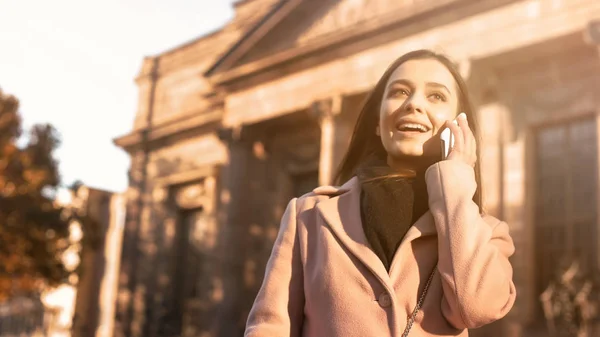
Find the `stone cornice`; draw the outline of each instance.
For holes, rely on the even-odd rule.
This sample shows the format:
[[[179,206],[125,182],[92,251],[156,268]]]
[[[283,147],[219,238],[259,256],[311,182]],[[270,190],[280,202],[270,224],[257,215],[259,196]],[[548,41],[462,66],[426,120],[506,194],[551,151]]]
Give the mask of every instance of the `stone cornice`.
[[[202,112],[197,112],[153,126],[150,129],[146,128],[134,130],[130,133],[116,138],[113,141],[115,145],[129,152],[141,146],[144,141],[151,142],[155,142],[177,134],[213,123],[217,123],[221,121],[223,115],[223,111],[222,107],[218,107]],[[146,140],[144,132],[148,132]]]
[[[392,13],[381,19],[368,21],[356,27],[349,27],[341,30],[334,34],[330,34],[317,39],[306,45],[280,52],[259,60],[220,72],[217,71],[222,67],[218,65],[202,76],[209,75],[209,81],[216,85],[224,85],[237,79],[249,76],[290,61],[308,55],[343,44],[352,42],[365,36],[375,34],[391,27],[416,19],[418,16],[429,15],[459,4],[474,2],[476,0],[439,0],[435,2],[425,2],[397,12]],[[511,2],[516,0],[498,0],[499,3]],[[232,62],[228,60],[223,60],[222,64],[231,64]]]

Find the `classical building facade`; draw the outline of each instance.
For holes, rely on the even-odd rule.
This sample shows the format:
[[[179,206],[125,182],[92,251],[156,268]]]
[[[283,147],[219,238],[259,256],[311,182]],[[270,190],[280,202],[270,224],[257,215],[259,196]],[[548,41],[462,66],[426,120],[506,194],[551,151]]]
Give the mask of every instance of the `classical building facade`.
[[[600,57],[595,46],[587,44],[583,34],[589,22],[600,17],[599,0],[244,0],[235,3],[236,16],[222,29],[154,57],[146,58],[138,78],[139,100],[137,115],[132,131],[114,141],[132,156],[114,336],[242,336],[245,320],[262,277],[286,202],[321,184],[329,184],[348,143],[361,102],[389,64],[400,55],[414,49],[429,48],[446,53],[459,64],[478,107],[482,130],[484,193],[487,211],[509,223],[518,250],[512,259],[519,300],[507,318],[485,330],[472,332],[477,336],[534,336],[544,325],[539,299],[561,257],[577,257],[590,269],[598,266],[598,116],[600,112]]]

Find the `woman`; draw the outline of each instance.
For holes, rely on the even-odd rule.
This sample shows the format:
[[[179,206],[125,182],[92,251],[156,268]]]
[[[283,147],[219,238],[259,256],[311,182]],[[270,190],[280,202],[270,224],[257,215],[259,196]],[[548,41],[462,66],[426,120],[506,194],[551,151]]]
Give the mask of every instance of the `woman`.
[[[361,336],[468,336],[468,329],[480,327],[503,317],[511,309],[516,297],[509,260],[515,249],[506,224],[482,213],[476,142],[475,115],[470,104],[465,83],[452,63],[443,56],[424,49],[403,55],[389,67],[368,98],[358,119],[348,152],[341,165],[339,180],[349,180],[340,187],[319,187],[311,193],[291,201],[283,217],[280,230],[268,263],[264,280],[248,319],[245,336]],[[455,137],[455,144],[447,158],[441,160],[440,132],[447,126]]]

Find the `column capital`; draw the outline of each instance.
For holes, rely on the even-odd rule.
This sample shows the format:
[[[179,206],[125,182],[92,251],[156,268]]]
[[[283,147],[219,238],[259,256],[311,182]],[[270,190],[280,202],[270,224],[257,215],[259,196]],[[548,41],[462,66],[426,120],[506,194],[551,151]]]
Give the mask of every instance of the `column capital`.
[[[247,133],[247,129],[241,125],[238,126],[226,127],[221,128],[216,131],[218,138],[225,143],[229,144],[241,142],[243,141]]]
[[[328,98],[318,100],[314,101],[311,105],[310,110],[311,115],[319,120],[321,120],[335,117],[335,116],[340,114],[342,109],[342,95],[335,95]]]

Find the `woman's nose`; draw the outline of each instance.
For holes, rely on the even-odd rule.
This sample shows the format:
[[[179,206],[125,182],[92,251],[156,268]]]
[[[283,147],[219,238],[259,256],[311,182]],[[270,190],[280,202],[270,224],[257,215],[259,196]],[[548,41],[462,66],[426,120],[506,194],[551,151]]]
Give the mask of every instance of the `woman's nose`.
[[[419,95],[414,95],[410,97],[405,102],[405,110],[408,112],[413,112],[424,113],[425,111],[424,107],[424,103],[422,99]]]

